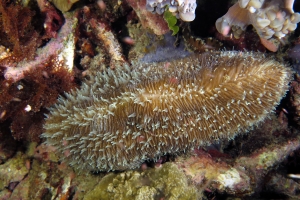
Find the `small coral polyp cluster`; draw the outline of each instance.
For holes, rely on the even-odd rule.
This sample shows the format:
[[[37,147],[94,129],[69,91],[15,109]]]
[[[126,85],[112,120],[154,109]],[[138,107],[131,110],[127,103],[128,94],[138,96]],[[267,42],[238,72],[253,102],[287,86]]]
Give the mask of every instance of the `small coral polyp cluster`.
[[[293,11],[293,1],[271,0],[240,0],[235,4],[234,4],[224,16],[220,18],[216,21],[216,27],[218,31],[224,35],[228,35],[231,29],[234,37],[239,38],[242,33],[250,23],[255,28],[264,45],[267,48],[272,51],[276,51],[277,49],[267,41],[273,38],[281,39],[293,31],[297,28],[297,24],[300,20],[300,14]]]
[[[147,0],[147,2],[146,7],[148,11],[155,12],[159,14],[165,13],[165,9],[170,9],[168,10],[176,16],[176,17],[181,19],[184,21],[193,21],[195,18],[195,10],[197,6],[196,1],[197,0]]]

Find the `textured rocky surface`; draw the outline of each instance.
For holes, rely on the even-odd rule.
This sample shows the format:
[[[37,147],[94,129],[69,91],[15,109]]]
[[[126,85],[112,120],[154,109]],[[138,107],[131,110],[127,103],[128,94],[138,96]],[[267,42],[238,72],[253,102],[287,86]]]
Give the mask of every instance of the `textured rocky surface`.
[[[126,200],[135,199],[157,199],[161,198],[172,199],[200,199],[199,193],[198,195],[194,186],[188,183],[188,180],[182,170],[179,169],[175,164],[171,163],[167,163],[160,168],[156,168],[143,171],[127,171],[122,173],[116,174],[111,173],[105,176],[94,189],[85,196],[84,200],[103,199],[122,199]]]

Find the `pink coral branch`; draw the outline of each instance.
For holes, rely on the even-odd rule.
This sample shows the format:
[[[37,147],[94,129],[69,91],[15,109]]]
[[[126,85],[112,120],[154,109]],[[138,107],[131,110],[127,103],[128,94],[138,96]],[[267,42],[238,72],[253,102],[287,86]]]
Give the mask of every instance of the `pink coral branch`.
[[[4,66],[7,68],[4,74],[4,76],[7,80],[11,80],[15,82],[23,78],[25,73],[30,71],[33,70],[40,70],[46,65],[44,65],[47,60],[49,60],[49,57],[55,58],[64,48],[64,43],[67,37],[73,30],[74,19],[68,18],[66,18],[66,21],[59,32],[57,38],[53,38],[46,46],[42,48],[37,50],[37,56],[33,59],[35,60],[28,61],[24,61],[16,64],[16,66]]]

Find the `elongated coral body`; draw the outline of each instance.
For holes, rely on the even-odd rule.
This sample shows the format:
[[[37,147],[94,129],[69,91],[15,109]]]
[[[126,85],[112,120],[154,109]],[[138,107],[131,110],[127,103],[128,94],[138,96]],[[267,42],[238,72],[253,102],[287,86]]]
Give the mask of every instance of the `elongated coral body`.
[[[117,68],[113,70],[109,69],[103,73],[98,73],[96,77],[91,77],[91,83],[84,83],[81,90],[75,90],[66,95],[66,99],[61,97],[51,111],[46,120],[44,137],[47,144],[54,146],[61,155],[63,160],[78,168],[103,171],[116,170],[122,170],[139,167],[142,162],[148,159],[154,159],[168,153],[177,153],[190,150],[195,147],[211,143],[222,138],[231,139],[239,132],[243,132],[253,125],[263,120],[274,108],[285,94],[291,77],[291,70],[284,65],[274,60],[265,58],[261,55],[253,53],[232,52],[228,51],[197,55],[183,59],[165,63],[137,64],[130,67]]]

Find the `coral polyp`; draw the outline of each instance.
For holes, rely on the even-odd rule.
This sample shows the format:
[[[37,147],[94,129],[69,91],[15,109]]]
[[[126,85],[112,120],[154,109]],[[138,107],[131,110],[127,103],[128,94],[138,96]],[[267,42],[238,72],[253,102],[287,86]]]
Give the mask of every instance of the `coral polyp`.
[[[274,108],[287,91],[292,72],[286,65],[257,53],[227,51],[202,54],[168,62],[147,64],[136,63],[131,66],[118,67],[99,73],[88,82],[83,84],[80,90],[75,90],[58,99],[58,103],[51,108],[46,120],[45,131],[42,136],[47,144],[55,147],[62,160],[80,169],[104,171],[132,169],[140,166],[145,160],[154,159],[166,154],[176,154],[182,152],[223,139],[233,139],[237,133],[245,132],[252,126],[262,121]]]

